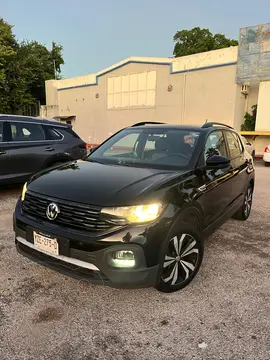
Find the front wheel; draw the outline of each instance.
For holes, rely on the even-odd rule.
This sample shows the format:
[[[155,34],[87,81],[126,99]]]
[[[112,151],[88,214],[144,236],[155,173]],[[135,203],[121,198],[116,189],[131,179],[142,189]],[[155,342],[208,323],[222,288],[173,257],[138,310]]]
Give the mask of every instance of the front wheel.
[[[179,230],[174,232],[173,234],[166,243],[162,263],[160,264],[161,268],[160,277],[156,287],[159,291],[166,292],[175,292],[187,286],[197,274],[201,265],[203,254],[203,243],[202,236],[199,231],[195,229],[195,227],[189,224],[183,223],[179,226]]]
[[[253,194],[253,186],[250,184],[245,194],[243,203],[236,213],[233,216],[234,219],[238,220],[243,221],[247,220],[250,214],[252,206]]]

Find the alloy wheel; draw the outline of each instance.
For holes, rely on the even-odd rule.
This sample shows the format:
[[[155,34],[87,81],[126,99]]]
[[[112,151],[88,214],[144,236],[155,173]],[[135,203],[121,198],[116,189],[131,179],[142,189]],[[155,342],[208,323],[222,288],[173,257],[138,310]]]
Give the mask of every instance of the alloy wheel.
[[[187,234],[182,234],[181,237],[174,236],[169,242],[167,251],[163,265],[162,274],[162,280],[166,283],[170,285],[177,285],[186,280],[191,276],[195,268],[198,261],[199,255],[199,249],[197,241],[191,235]]]
[[[249,187],[246,194],[244,204],[244,212],[246,217],[248,216],[251,210],[252,202],[252,189],[253,188]]]

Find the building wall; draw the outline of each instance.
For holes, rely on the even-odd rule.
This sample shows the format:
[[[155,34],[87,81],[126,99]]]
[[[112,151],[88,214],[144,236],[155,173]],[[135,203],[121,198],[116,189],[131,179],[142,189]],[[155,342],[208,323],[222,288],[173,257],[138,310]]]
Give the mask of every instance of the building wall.
[[[166,122],[176,124],[203,124],[206,120],[224,122],[233,126],[235,102],[237,90],[237,86],[234,82],[235,74],[235,65],[224,66],[192,71],[172,73],[172,68],[169,63],[165,64],[137,63],[129,63],[98,78],[98,84],[83,85],[58,89],[59,117],[75,116],[74,129],[85,141],[92,143],[98,143],[104,140],[111,134],[123,127],[142,121],[151,121]],[[119,109],[107,109],[107,79],[128,74],[147,72],[156,71],[156,88],[155,105],[134,107]],[[167,90],[171,84],[172,91]]]
[[[215,121],[225,123],[233,126],[235,102],[237,86],[234,82],[235,74],[235,65],[218,67],[190,72],[185,73],[181,76],[186,77],[185,84],[186,82],[184,99],[185,97],[183,123],[188,124],[202,124],[206,121]]]
[[[241,125],[242,125],[244,121],[244,117],[247,106],[247,101],[248,101],[245,97],[241,92],[241,86],[237,84],[236,89],[235,99],[234,112],[233,122],[231,125],[238,131],[242,130],[241,129]]]
[[[236,85],[236,78],[237,46],[214,51],[178,58],[146,58],[132,57],[119,62],[95,74],[60,80],[51,80],[46,82],[46,106],[42,108],[41,116],[67,119],[71,119],[75,131],[88,143],[99,143],[120,129],[138,122],[147,121],[165,122],[175,124],[201,125],[206,121],[215,121],[234,126],[239,131],[246,111],[250,112],[252,105],[257,104],[259,100],[259,83],[250,84],[249,93],[246,98],[241,92],[241,85]],[[138,79],[147,77],[150,72],[155,72],[155,92],[154,101],[141,101],[139,106],[134,106],[132,102],[126,103],[123,108],[117,107],[120,99],[119,90],[111,90],[113,83],[118,88],[121,81],[122,100],[124,96],[124,83],[128,77],[130,82],[135,80],[133,74],[138,74]],[[269,138],[258,137],[256,141],[256,149],[261,152]],[[261,90],[260,102],[264,103],[263,108],[268,109],[265,93]],[[266,117],[263,124],[270,130]],[[153,96],[153,90],[148,93]],[[111,99],[108,103],[108,93]],[[139,93],[140,88],[139,84],[137,98]],[[107,80],[112,78],[117,80]]]
[[[270,81],[261,81],[260,83],[259,90],[258,103],[258,107],[256,121],[256,130],[259,131],[265,131],[269,130],[270,126]]]
[[[249,91],[247,98],[247,104],[246,111],[250,113],[251,113],[252,109],[252,106],[258,104],[259,85],[259,84],[260,83],[255,83],[250,86]]]
[[[180,72],[193,69],[205,68],[213,66],[217,67],[224,64],[232,64],[236,63],[237,59],[238,51],[238,46],[222,49],[201,53],[191,55],[182,57],[176,58],[172,60],[173,68],[173,72]]]

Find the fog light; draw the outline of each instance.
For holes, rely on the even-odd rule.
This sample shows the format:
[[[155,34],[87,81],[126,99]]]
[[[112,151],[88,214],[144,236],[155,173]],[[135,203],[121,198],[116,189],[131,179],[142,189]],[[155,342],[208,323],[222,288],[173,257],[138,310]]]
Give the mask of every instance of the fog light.
[[[120,268],[131,268],[135,266],[135,261],[134,254],[132,251],[128,251],[124,250],[122,251],[118,251],[112,254],[111,261],[112,266]]]

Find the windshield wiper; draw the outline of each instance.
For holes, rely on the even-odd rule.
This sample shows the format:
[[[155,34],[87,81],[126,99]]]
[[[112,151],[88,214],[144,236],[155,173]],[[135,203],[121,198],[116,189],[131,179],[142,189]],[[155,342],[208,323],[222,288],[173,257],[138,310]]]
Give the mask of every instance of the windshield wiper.
[[[121,161],[117,162],[117,165],[128,166],[130,167],[134,165],[133,164],[127,163],[123,161],[119,160]]]

